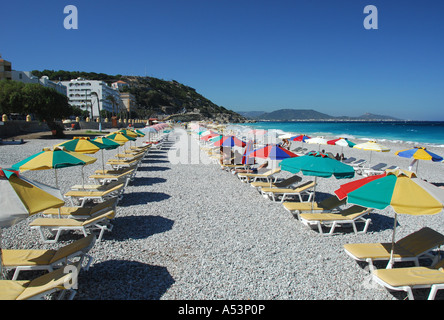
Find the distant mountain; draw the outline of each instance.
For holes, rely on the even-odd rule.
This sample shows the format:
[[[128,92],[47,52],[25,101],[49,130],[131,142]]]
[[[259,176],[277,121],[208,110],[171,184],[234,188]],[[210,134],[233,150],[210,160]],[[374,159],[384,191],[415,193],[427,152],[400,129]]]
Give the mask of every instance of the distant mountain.
[[[311,120],[326,121],[348,121],[388,121],[401,120],[390,116],[379,115],[368,113],[358,117],[341,116],[337,117],[333,116],[310,109],[281,109],[276,111],[268,112],[257,111],[245,112],[237,112],[247,118],[259,121],[307,121]]]

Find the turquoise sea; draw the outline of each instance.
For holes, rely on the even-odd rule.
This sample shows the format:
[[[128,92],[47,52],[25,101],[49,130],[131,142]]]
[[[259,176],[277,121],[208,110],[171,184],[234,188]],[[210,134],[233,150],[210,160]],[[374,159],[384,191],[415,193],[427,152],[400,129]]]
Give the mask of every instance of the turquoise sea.
[[[369,121],[355,122],[321,122],[317,121],[303,122],[271,122],[258,122],[244,125],[255,128],[268,130],[273,129],[287,133],[304,134],[311,136],[340,137],[345,137],[351,139],[375,139],[379,141],[387,141],[426,145],[438,147],[444,147],[444,122],[422,121],[367,122]]]

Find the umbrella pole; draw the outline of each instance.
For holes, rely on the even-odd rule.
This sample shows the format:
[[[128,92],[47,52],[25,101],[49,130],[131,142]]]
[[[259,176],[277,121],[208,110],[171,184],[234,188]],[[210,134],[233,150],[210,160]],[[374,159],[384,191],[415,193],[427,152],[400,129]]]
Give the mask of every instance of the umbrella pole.
[[[315,180],[314,183],[315,183],[313,191],[313,195],[311,203],[311,212],[313,212],[314,206],[315,197],[316,191],[317,180],[317,176],[315,176]]]
[[[103,174],[105,174],[105,170],[104,167],[105,169],[104,157],[104,153],[103,149],[101,149],[102,157],[102,170]]]
[[[5,280],[6,279],[6,275],[4,274],[4,270],[1,262],[0,264],[0,278],[1,280]],[[2,228],[0,228],[0,263],[2,260],[2,244],[1,246],[2,242]]]
[[[397,221],[397,214],[395,211],[394,224],[392,238],[392,243],[391,250],[390,259],[387,266],[387,269],[391,269],[392,268],[394,263],[393,260],[394,249],[395,241],[395,237]]]
[[[57,169],[55,168],[54,170],[55,174],[56,188],[59,189],[58,184]],[[58,211],[58,215],[60,219],[61,217],[61,211],[59,206]]]

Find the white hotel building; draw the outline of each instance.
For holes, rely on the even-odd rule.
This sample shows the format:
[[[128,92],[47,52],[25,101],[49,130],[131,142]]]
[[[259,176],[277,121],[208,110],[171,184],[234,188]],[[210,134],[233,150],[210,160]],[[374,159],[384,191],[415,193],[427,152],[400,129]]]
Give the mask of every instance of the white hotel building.
[[[94,119],[99,117],[99,105],[96,97],[94,93],[96,93],[100,102],[100,110],[105,110],[111,113],[113,112],[113,104],[108,100],[107,96],[114,96],[116,103],[114,106],[114,113],[117,114],[119,110],[124,108],[118,91],[107,85],[104,81],[90,80],[86,80],[82,78],[78,78],[70,81],[62,81],[62,83],[67,89],[67,96],[71,105],[76,106],[82,109],[90,112],[90,117]],[[91,105],[93,109],[91,114]]]

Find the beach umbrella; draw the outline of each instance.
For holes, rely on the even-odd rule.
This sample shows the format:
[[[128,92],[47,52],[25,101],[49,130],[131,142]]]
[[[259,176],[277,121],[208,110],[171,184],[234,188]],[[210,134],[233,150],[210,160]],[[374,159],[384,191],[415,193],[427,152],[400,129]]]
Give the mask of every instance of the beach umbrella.
[[[350,141],[346,138],[337,138],[339,139],[335,139],[327,141],[327,144],[332,145],[336,145],[341,146],[341,154],[343,154],[343,151],[344,147],[348,147],[352,148],[357,144]]]
[[[297,157],[299,156],[290,151],[275,144],[271,144],[255,150],[247,155],[249,156],[247,157],[256,158],[260,158],[267,159],[273,161],[272,168],[274,168],[277,166],[277,162],[282,160],[285,159],[293,157]]]
[[[220,134],[217,135],[213,137],[209,138],[209,141],[214,142],[216,142],[222,139],[224,136]]]
[[[46,147],[41,151],[13,165],[12,164],[12,169],[22,172],[30,170],[41,170],[54,169],[56,184],[56,188],[58,188],[57,169],[80,165],[84,166],[93,163],[98,159],[80,153],[67,151],[62,147],[56,147],[52,149]],[[83,173],[83,167],[82,168],[82,175]]]
[[[238,146],[241,147],[245,147],[246,145],[247,144],[243,141],[239,139],[234,136],[223,136],[222,138],[214,143],[215,146],[230,147]]]
[[[202,140],[206,141],[210,141],[211,138],[220,136],[220,135],[216,133],[213,133],[206,135],[202,137]]]
[[[31,215],[41,212],[49,208],[57,208],[66,205],[60,190],[32,180],[20,175],[18,171],[10,169],[6,169],[0,168],[0,202],[2,206],[2,210],[0,210],[0,227],[3,228],[9,227],[15,224]]]
[[[414,159],[410,165],[408,170],[411,170],[415,162],[417,163],[416,172],[418,171],[418,167],[419,161],[417,160],[426,160],[436,162],[441,162],[444,158],[431,152],[426,149],[427,148],[421,147],[417,147],[415,146],[414,148],[402,150],[395,152],[395,155],[397,155],[401,157],[409,158],[413,158]]]
[[[129,141],[134,141],[137,139],[134,137],[132,137],[125,134],[121,132],[114,132],[104,136],[107,138],[115,141],[119,143],[122,142],[122,145]]]
[[[273,145],[268,145],[253,151],[248,154],[248,157],[255,157],[273,160],[281,160],[294,157],[298,157],[299,156],[290,151],[275,144],[271,144]]]
[[[133,138],[135,138],[139,137],[139,135],[133,131],[128,129],[121,129],[112,133],[118,133],[120,132],[124,134]]]
[[[309,139],[312,139],[308,136],[304,135],[300,135],[291,137],[290,138],[291,141],[296,141],[305,142]]]
[[[338,145],[342,147],[351,147],[351,148],[355,146],[357,144],[350,141],[346,138],[337,138],[339,139],[335,139],[327,141],[327,144],[332,145]]]
[[[288,171],[294,174],[301,172],[307,176],[314,176],[315,178],[314,196],[312,198],[312,209],[315,200],[315,196],[317,180],[318,177],[328,178],[333,176],[337,179],[346,179],[353,178],[355,174],[355,171],[353,167],[328,157],[327,155],[317,152],[312,152],[307,155],[284,159],[280,164],[282,170]]]
[[[390,151],[390,149],[380,144],[375,141],[370,141],[363,143],[354,145],[353,148],[359,149],[361,150],[370,151],[370,157],[369,164],[371,163],[372,153],[373,152],[386,152]]]
[[[12,226],[32,215],[43,211],[50,208],[60,208],[66,204],[59,189],[54,188],[26,178],[20,175],[18,171],[0,168],[0,202],[2,206],[2,210],[0,210],[0,260],[1,262],[1,232],[3,228],[7,228]],[[2,266],[0,262],[0,275],[3,279]]]
[[[102,169],[104,173],[105,167],[104,154],[104,150],[111,150],[116,149],[122,145],[124,143],[122,142],[120,143],[113,140],[109,139],[105,137],[98,137],[93,140],[92,141],[100,143],[105,147],[101,148],[102,164]]]
[[[320,146],[323,145],[327,145],[328,140],[323,137],[317,137],[313,138],[307,139],[306,138],[305,143],[310,144],[318,144],[320,151]]]
[[[101,149],[105,149],[107,147],[101,143],[97,141],[90,140],[90,138],[88,137],[75,137],[71,140],[69,140],[58,144],[53,147],[64,147],[65,149],[66,150],[74,152],[90,154],[93,154],[97,152]]]
[[[391,257],[388,265],[390,268],[393,264],[393,254],[395,239],[397,219],[397,214],[422,215],[432,215],[442,212],[444,207],[444,190],[437,187],[417,177],[415,173],[409,171],[398,169],[393,170],[388,170],[383,174],[377,176],[364,178],[341,186],[335,193],[339,199],[343,199],[347,196],[347,202],[350,203],[380,210],[391,207],[395,213],[394,225],[392,239]]]
[[[248,140],[250,141],[247,141],[246,145],[242,159],[241,163],[247,165],[255,164],[254,163],[254,158],[250,157],[249,155],[254,149],[253,150],[254,145],[254,141],[252,140]]]
[[[141,132],[142,132],[149,135],[148,137],[148,141],[151,141],[151,134],[153,133],[157,133],[157,130],[151,126],[148,126],[143,128],[142,127]]]

